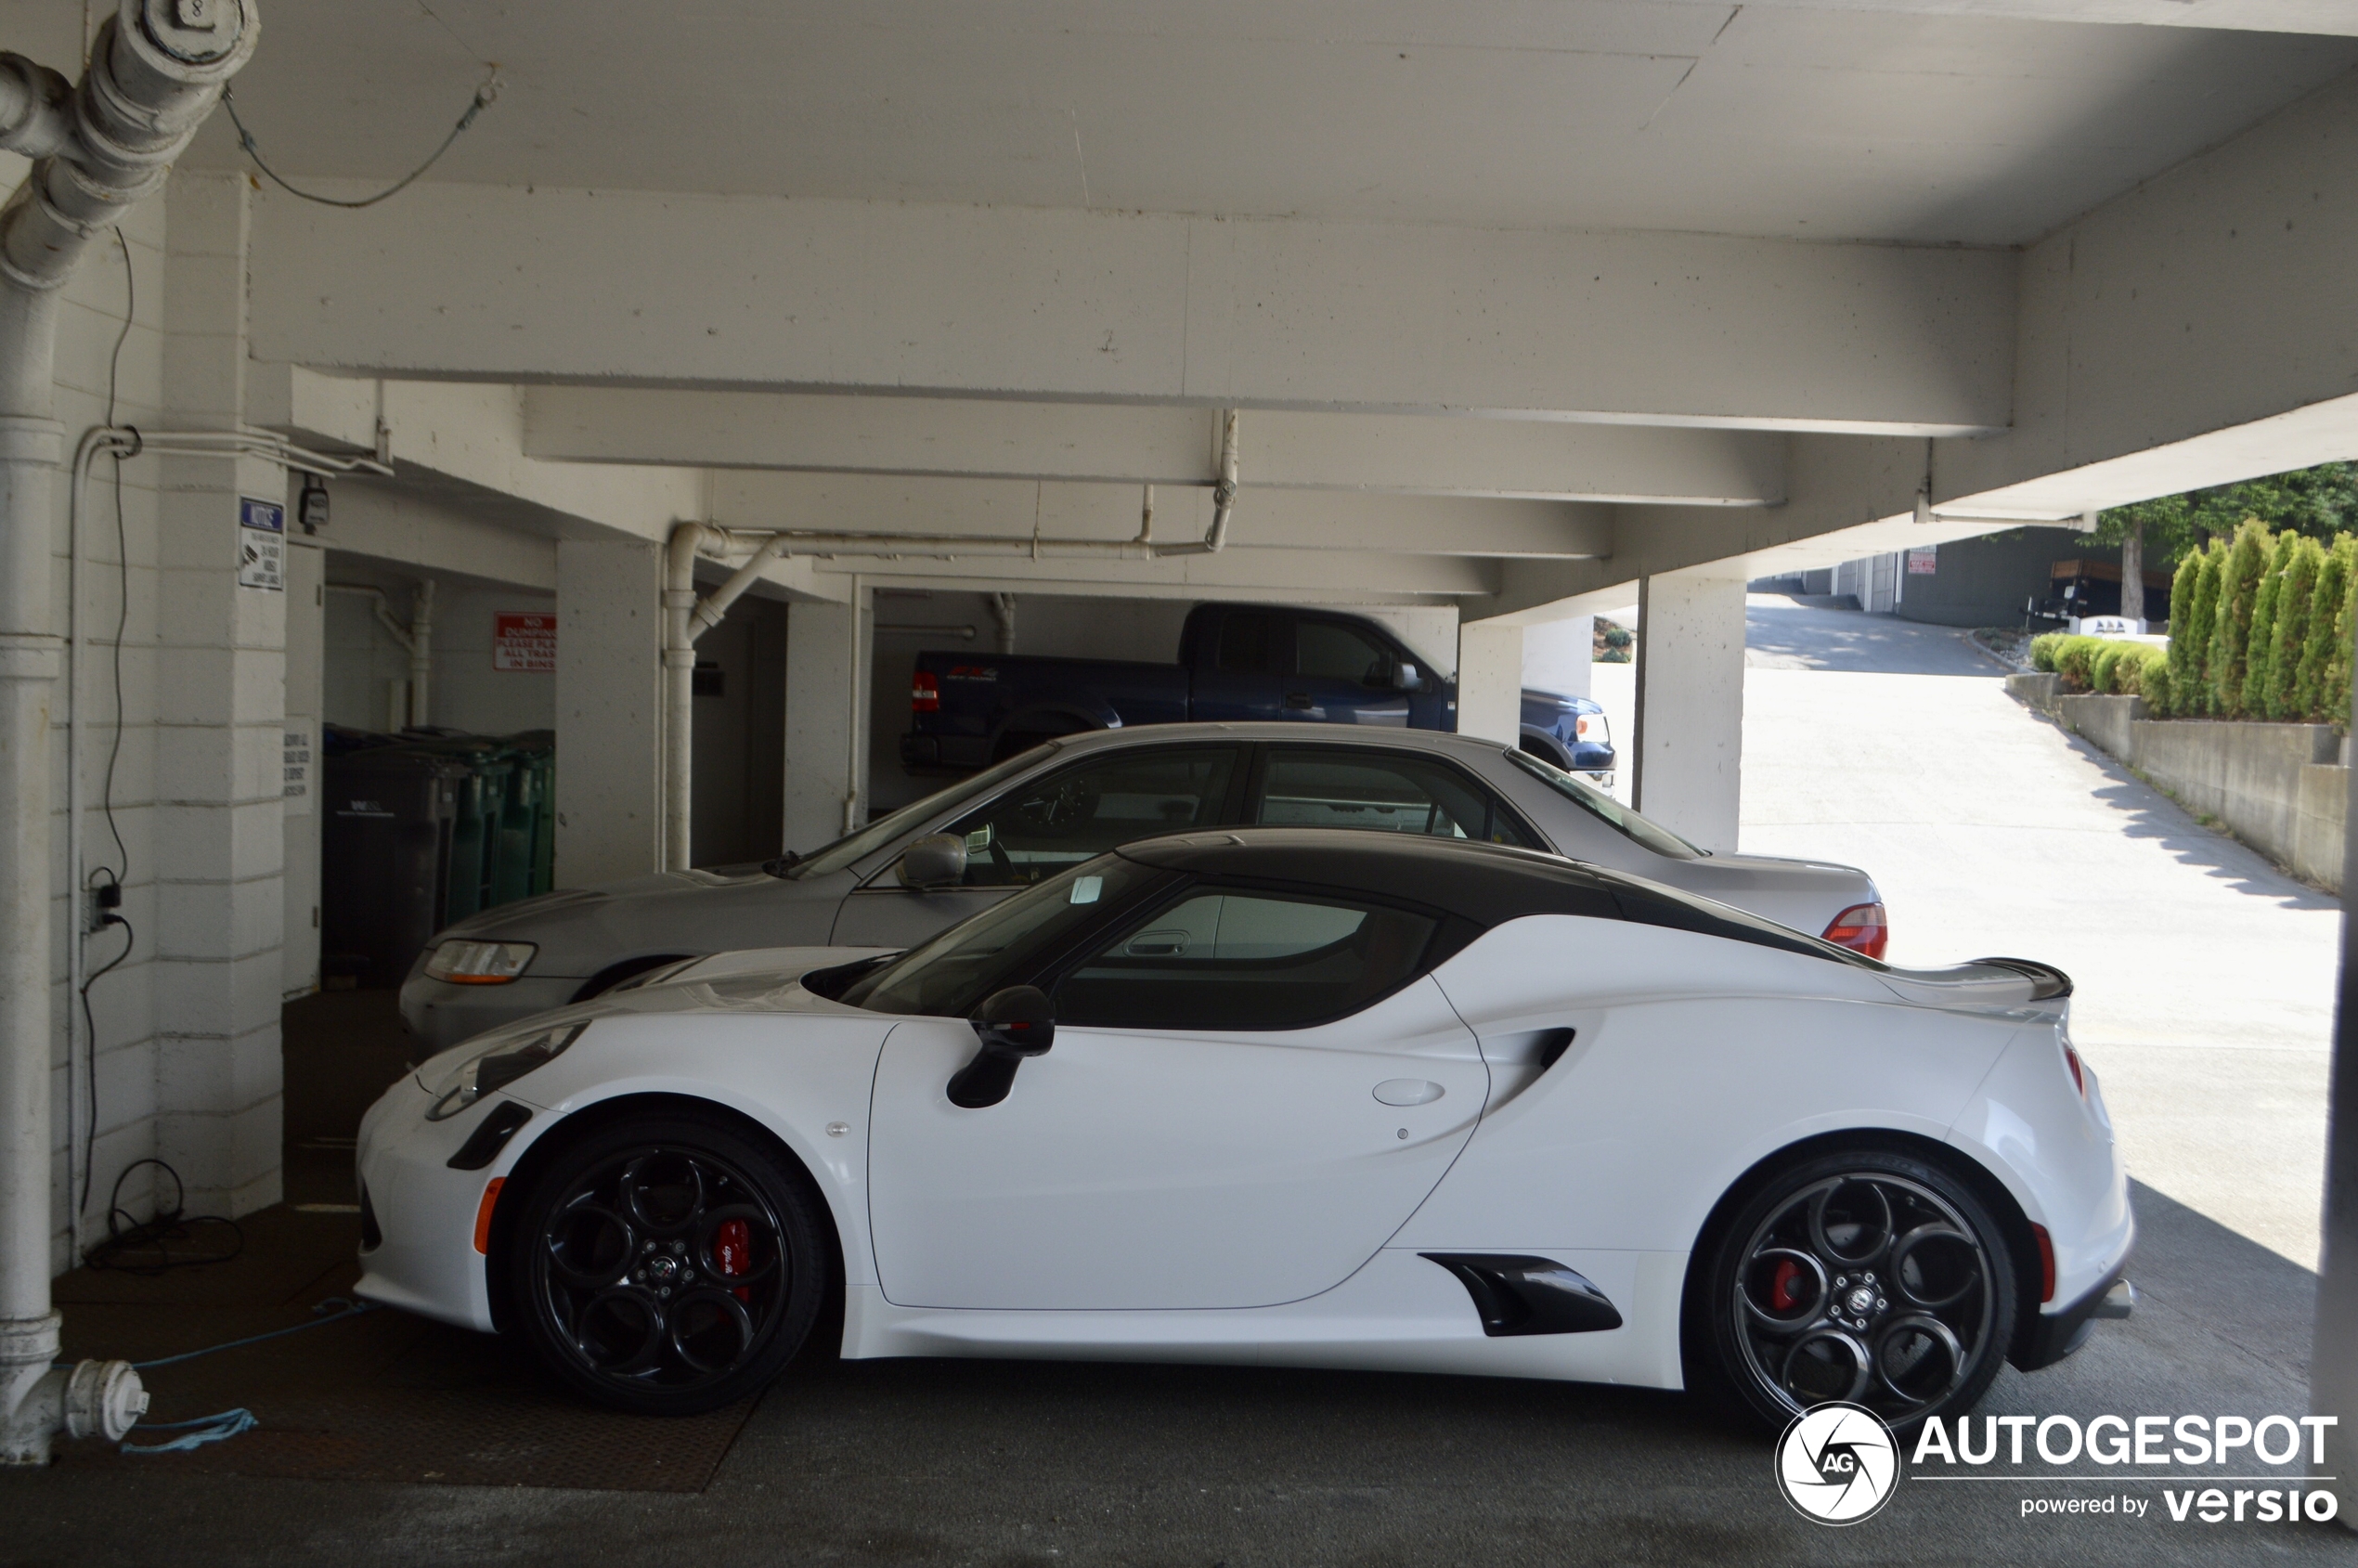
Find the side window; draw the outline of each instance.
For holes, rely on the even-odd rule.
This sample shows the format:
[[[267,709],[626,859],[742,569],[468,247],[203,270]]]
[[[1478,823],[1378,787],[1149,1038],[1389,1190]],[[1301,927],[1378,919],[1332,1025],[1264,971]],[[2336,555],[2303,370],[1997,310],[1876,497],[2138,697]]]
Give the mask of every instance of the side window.
[[[967,849],[966,886],[1029,886],[1130,840],[1217,824],[1237,758],[1234,748],[1200,747],[1117,754],[1080,764],[1015,788],[945,829],[965,837]]]
[[[1298,1028],[1347,1016],[1389,994],[1416,976],[1435,926],[1431,918],[1388,908],[1274,894],[1198,888],[1136,923],[1070,971],[1056,987],[1051,1002],[1059,1025],[1263,1031]]]
[[[1259,825],[1356,828],[1485,841],[1525,848],[1539,848],[1485,790],[1445,765],[1416,757],[1337,748],[1271,748],[1252,819]]]
[[[1389,687],[1393,680],[1393,661],[1390,654],[1357,629],[1339,623],[1305,618],[1297,624],[1295,673],[1305,677],[1341,680],[1379,687]]]
[[[1263,614],[1229,612],[1223,617],[1218,652],[1218,667],[1222,671],[1249,674],[1271,673],[1274,668],[1272,653],[1276,632],[1276,617]]]

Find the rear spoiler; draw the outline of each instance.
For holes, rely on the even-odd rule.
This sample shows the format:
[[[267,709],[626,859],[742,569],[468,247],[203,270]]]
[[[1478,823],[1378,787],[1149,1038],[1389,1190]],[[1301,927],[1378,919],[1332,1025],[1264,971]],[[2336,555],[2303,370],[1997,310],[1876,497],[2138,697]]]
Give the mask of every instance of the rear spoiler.
[[[2026,959],[2004,957],[1983,957],[1973,960],[1973,964],[1992,966],[2017,973],[2032,982],[2033,988],[2030,1001],[2041,1001],[2070,997],[2075,987],[2067,974],[2051,965]]]

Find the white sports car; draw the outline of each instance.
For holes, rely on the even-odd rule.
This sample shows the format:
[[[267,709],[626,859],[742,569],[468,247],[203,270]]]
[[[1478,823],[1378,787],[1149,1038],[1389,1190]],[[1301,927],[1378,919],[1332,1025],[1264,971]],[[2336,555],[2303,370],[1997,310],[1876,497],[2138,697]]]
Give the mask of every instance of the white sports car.
[[[1730,1389],[1768,1420],[1828,1398],[1864,1402],[1898,1425],[1972,1406],[2007,1358],[2029,1369],[2076,1349],[2097,1316],[2125,1315],[2133,1219],[2100,1092],[2066,1037],[2067,978],[2013,958],[1911,972],[1663,886],[1535,852],[1458,841],[1317,830],[1245,829],[1153,838],[1084,862],[899,954],[823,948],[717,954],[446,1051],[382,1096],[361,1126],[363,1296],[478,1329],[512,1331],[579,1392],[635,1412],[691,1413],[740,1398],[774,1378],[839,1297],[842,1354],[1107,1357],[1359,1367]]]

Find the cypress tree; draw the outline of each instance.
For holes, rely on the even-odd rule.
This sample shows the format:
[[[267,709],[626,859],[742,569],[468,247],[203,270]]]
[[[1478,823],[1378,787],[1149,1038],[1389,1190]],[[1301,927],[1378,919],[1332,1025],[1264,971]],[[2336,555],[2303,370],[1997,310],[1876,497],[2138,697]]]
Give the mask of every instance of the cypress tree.
[[[2323,552],[2312,591],[2312,607],[2304,646],[2299,660],[2291,716],[2308,721],[2319,721],[2326,718],[2325,692],[2334,654],[2339,609],[2347,593],[2352,553],[2351,535],[2338,536],[2331,550]]]
[[[2245,679],[2236,699],[2240,714],[2256,719],[2266,717],[2267,696],[2274,679],[2273,653],[2276,645],[2275,633],[2286,569],[2289,564],[2298,535],[2289,527],[2276,536],[2270,546],[2260,584],[2254,595],[2252,619],[2248,635]]]
[[[2350,723],[2353,627],[2358,627],[2358,554],[2353,554],[2345,568],[2345,586],[2335,626],[2332,650],[2321,695],[2320,719],[2346,732]],[[2347,534],[2336,541],[2337,553],[2352,541]]]
[[[2261,706],[2266,718],[2284,722],[2300,719],[2299,673],[2307,644],[2314,587],[2326,554],[2316,540],[2287,530],[2284,537],[2293,542],[2281,573],[2266,684]]]
[[[2210,644],[2209,669],[2212,713],[2223,718],[2240,718],[2254,611],[2273,539],[2264,525],[2250,517],[2237,530],[2222,564]]]
[[[2170,593],[2167,679],[2148,683],[2147,703],[2157,717],[2168,717],[2178,711],[2183,701],[2177,694],[2189,691],[2196,678],[2200,663],[2193,657],[2196,643],[2187,630],[2191,621],[2204,551],[2189,549],[2182,558],[2174,573]]]
[[[2190,599],[2183,637],[2187,652],[2186,678],[2172,680],[2172,701],[2178,714],[2196,717],[2211,711],[2209,670],[2210,653],[2225,554],[2225,541],[2214,538],[2200,553],[2198,568]],[[2180,634],[2173,629],[2173,642],[2180,641]]]

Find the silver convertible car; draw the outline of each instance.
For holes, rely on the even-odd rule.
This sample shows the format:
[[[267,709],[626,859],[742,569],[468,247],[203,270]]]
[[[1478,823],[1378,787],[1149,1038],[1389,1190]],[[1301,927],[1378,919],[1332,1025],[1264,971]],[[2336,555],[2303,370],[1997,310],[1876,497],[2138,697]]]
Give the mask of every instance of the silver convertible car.
[[[909,947],[1021,889],[1127,842],[1173,832],[1240,825],[1355,828],[1496,843],[1561,854],[1718,901],[1880,958],[1887,937],[1886,915],[1872,879],[1851,867],[1787,859],[1704,852],[1584,781],[1526,752],[1457,734],[1402,730],[1339,735],[1331,725],[1255,723],[1143,726],[1054,740],[893,812],[815,852],[743,867],[667,873],[591,888],[563,890],[486,911],[440,933],[419,956],[400,992],[408,1029],[436,1050],[541,1010],[588,999],[667,965],[722,951],[794,946]]]

